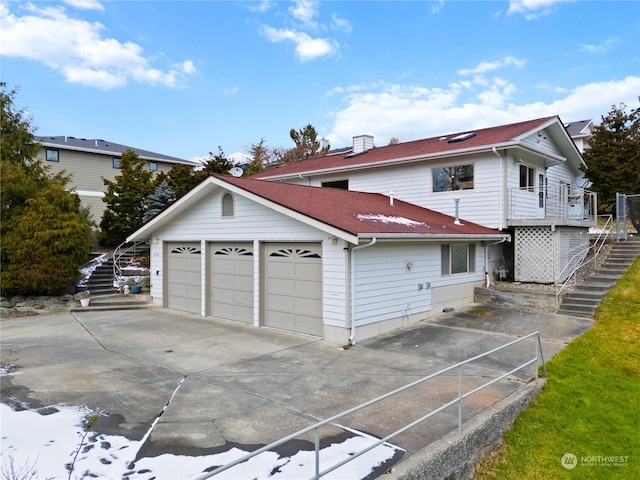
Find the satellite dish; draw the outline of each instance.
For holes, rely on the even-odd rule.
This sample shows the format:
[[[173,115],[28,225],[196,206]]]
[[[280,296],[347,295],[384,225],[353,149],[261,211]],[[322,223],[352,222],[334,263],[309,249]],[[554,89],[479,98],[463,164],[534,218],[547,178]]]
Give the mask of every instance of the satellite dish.
[[[243,174],[243,169],[239,167],[234,167],[229,170],[229,172],[230,174],[235,177],[241,177]]]

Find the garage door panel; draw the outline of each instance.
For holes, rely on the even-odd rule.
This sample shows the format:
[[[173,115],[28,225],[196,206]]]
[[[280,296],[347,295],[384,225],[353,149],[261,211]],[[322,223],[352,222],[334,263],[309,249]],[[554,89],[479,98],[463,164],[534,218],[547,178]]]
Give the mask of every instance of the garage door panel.
[[[319,336],[323,335],[322,308],[322,271],[321,244],[267,244],[265,247],[263,280],[265,285],[264,312],[265,325],[292,331]]]
[[[253,323],[254,309],[253,303],[254,299],[254,266],[253,245],[249,243],[211,243],[211,281],[210,294],[211,316],[248,323]]]
[[[168,253],[166,279],[167,277],[167,307],[173,309],[195,313],[201,313],[201,252],[199,243],[168,243],[167,246]]]

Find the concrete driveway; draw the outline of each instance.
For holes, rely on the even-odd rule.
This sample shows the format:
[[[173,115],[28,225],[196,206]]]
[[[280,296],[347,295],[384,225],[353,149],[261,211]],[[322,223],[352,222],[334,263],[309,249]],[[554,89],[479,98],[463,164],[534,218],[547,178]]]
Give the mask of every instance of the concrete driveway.
[[[164,453],[201,455],[224,451],[236,446],[250,451],[453,364],[537,330],[542,334],[544,355],[547,360],[593,324],[589,319],[520,311],[498,306],[474,305],[360,343],[349,349],[313,338],[158,309],[150,310],[86,312],[81,311],[2,319],[1,364],[16,366],[15,374],[2,376],[2,401],[16,406],[25,403],[34,408],[58,404],[83,405],[109,413],[109,419],[100,424],[99,431],[139,440],[166,407],[140,455],[152,456]],[[411,391],[363,410],[322,431],[323,443],[347,434],[342,425],[381,438],[448,401],[457,395],[457,377],[452,373],[432,380]],[[536,343],[528,340],[463,368],[465,392],[533,356]],[[451,408],[395,438],[392,443],[406,450],[405,459],[456,428],[456,408]],[[488,408],[529,381],[535,372],[531,367],[493,385],[464,401],[465,420]],[[310,435],[283,449],[309,448]]]

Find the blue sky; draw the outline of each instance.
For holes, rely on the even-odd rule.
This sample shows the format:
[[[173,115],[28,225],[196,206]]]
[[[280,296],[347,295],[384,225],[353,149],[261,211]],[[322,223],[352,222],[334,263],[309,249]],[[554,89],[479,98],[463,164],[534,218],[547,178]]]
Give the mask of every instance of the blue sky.
[[[371,134],[377,146],[387,145],[392,136],[404,141],[552,115],[568,121],[600,118],[621,102],[636,109],[640,92],[640,1],[511,0],[507,1],[214,1],[121,1],[73,0],[24,2],[0,1],[1,80],[20,90],[15,105],[31,113],[38,135],[68,135],[86,138],[99,138],[187,159],[202,158],[222,147],[226,155],[245,151],[264,137],[267,147],[292,147],[289,131],[310,124],[335,147],[349,146],[354,135]]]

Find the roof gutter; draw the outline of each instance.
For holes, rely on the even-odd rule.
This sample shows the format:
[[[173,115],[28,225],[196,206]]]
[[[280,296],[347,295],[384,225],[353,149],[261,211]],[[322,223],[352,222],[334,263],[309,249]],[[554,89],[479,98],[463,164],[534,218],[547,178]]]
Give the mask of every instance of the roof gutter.
[[[350,253],[350,262],[351,284],[351,293],[350,297],[351,305],[351,319],[350,317],[351,334],[349,338],[349,345],[355,345],[356,341],[355,334],[356,334],[355,321],[355,256],[354,251],[370,247],[376,244],[377,238],[374,236],[368,244],[359,245],[351,248]]]

